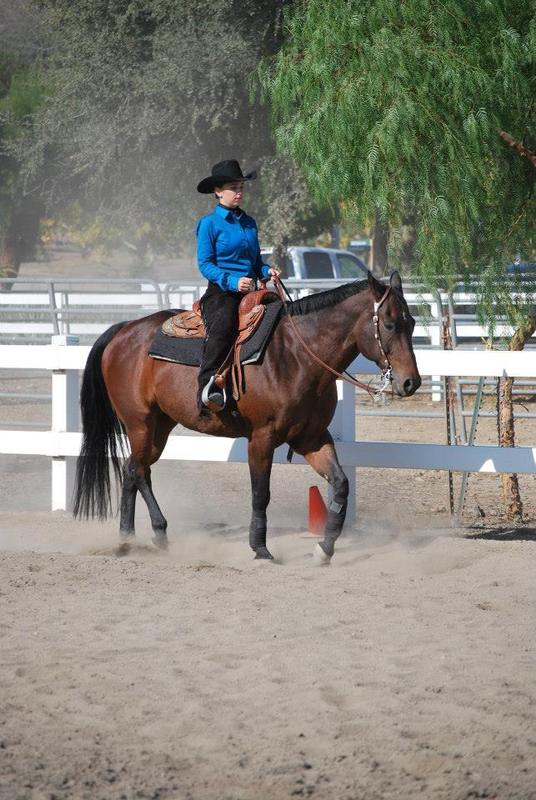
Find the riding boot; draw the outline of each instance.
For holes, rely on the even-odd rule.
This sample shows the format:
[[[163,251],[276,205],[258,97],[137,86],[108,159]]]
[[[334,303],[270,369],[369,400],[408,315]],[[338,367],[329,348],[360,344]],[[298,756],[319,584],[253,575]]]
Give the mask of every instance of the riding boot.
[[[242,298],[240,293],[223,291],[217,284],[209,283],[209,287],[201,300],[201,308],[206,331],[206,335],[200,369],[198,377],[198,403],[200,411],[204,407],[208,406],[212,411],[221,411],[225,406],[226,398],[224,388],[214,385],[214,377],[229,353],[237,336],[238,322],[238,307]]]

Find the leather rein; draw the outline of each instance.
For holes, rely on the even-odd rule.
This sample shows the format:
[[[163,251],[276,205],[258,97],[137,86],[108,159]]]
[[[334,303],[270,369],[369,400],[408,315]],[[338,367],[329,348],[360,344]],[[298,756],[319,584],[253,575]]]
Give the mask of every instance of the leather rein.
[[[387,286],[380,300],[373,303],[373,317],[374,337],[377,342],[384,365],[382,369],[382,384],[374,390],[368,385],[358,380],[345,371],[342,374],[327,364],[309,348],[300,333],[291,314],[286,314],[296,337],[311,358],[338,378],[349,383],[354,386],[365,390],[376,399],[385,392],[392,382],[392,367],[382,344],[379,327],[379,310],[391,291],[391,287]],[[292,302],[290,294],[279,277],[273,277],[273,282],[280,299],[286,304],[288,298]]]

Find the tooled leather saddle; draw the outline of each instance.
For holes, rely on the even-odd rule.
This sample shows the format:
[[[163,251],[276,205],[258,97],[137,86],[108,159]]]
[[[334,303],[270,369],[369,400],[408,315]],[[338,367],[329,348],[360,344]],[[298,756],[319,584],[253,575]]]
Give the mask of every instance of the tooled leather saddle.
[[[241,345],[249,339],[260,324],[268,304],[279,300],[279,295],[265,288],[246,294],[240,302],[238,313],[238,334],[233,346],[215,377],[216,384],[223,386],[225,382],[230,368],[232,372],[233,397],[236,401],[245,390],[245,379],[243,367],[241,363]],[[201,312],[200,301],[195,301],[191,310],[182,311],[165,321],[162,326],[162,332],[168,336],[182,338],[205,338],[206,331]]]

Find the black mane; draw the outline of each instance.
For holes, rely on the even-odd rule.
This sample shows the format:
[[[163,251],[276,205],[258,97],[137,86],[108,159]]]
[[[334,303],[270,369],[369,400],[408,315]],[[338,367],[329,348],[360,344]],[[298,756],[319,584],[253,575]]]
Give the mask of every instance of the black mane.
[[[342,285],[333,289],[318,293],[313,294],[292,302],[287,302],[286,307],[287,313],[291,315],[303,315],[336,305],[349,297],[362,291],[368,287],[368,280],[362,280]]]

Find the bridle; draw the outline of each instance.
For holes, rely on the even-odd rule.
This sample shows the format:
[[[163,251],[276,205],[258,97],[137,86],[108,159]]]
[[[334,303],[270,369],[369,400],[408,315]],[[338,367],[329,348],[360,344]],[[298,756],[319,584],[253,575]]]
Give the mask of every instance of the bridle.
[[[381,395],[392,382],[392,367],[383,346],[381,339],[379,325],[379,310],[382,305],[391,291],[391,287],[388,285],[381,299],[373,304],[373,317],[374,337],[377,342],[384,364],[382,368],[382,382],[379,388],[375,390],[375,395]]]
[[[375,399],[379,399],[388,389],[392,382],[392,367],[381,340],[379,325],[379,310],[391,292],[391,287],[387,286],[380,300],[373,304],[373,317],[374,337],[378,345],[383,362],[382,373],[382,381],[379,387],[373,389],[368,385],[356,379],[346,370],[342,373],[329,366],[312,351],[302,337],[295,323],[292,315],[287,315],[295,335],[311,358],[338,378],[366,391]],[[286,304],[288,298],[292,302],[291,296],[279,276],[275,276],[272,280],[280,299]]]

